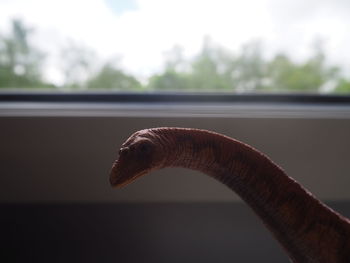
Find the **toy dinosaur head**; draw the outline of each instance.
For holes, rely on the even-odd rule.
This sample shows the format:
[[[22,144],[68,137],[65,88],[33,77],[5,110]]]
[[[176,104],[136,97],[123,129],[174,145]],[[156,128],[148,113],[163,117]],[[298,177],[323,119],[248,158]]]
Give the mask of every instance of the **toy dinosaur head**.
[[[110,173],[110,182],[113,187],[120,187],[129,184],[135,179],[161,167],[164,159],[164,155],[161,145],[157,139],[157,135],[150,129],[145,129],[132,134],[121,147],[119,151],[119,158],[114,163]]]

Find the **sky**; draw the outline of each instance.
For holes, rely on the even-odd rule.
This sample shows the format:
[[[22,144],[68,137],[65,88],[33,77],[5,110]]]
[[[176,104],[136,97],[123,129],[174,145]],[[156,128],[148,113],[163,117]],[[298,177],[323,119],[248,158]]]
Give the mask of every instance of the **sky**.
[[[161,70],[164,64],[164,54],[176,45],[182,45],[185,57],[191,58],[201,49],[204,37],[208,36],[215,42],[235,52],[244,44],[256,40],[262,41],[266,55],[270,56],[281,51],[287,53],[296,60],[302,60],[311,55],[315,39],[322,39],[326,53],[330,63],[342,66],[348,76],[350,69],[350,53],[347,48],[350,44],[350,0],[243,0],[123,0],[0,0],[0,34],[8,32],[11,19],[19,18],[35,30],[32,41],[47,54],[45,69],[47,78],[58,84],[64,80],[60,68],[61,50],[71,42],[88,49],[95,50],[97,56],[105,61],[114,59],[119,61],[119,66],[127,72],[135,75],[141,79]]]

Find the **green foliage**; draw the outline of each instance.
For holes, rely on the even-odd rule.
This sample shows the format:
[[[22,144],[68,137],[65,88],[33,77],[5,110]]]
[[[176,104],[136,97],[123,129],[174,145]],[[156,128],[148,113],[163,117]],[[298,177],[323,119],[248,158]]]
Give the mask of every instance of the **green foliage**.
[[[213,44],[209,38],[206,38],[204,41],[202,50],[200,54],[196,57],[190,65],[190,75],[188,76],[190,84],[191,90],[202,90],[207,91],[214,90],[218,91],[223,90],[230,90],[230,83],[226,77],[228,67],[227,63],[228,62],[223,54],[225,51],[213,45]]]
[[[258,40],[248,43],[235,53],[216,44],[208,37],[204,39],[202,48],[198,54],[190,59],[184,59],[183,50],[180,46],[176,46],[164,54],[165,58],[164,70],[149,77],[147,85],[141,84],[137,78],[110,63],[101,63],[94,51],[71,42],[61,50],[61,72],[64,79],[62,86],[58,87],[43,80],[43,71],[44,55],[29,42],[34,30],[27,28],[20,20],[13,20],[11,33],[7,35],[0,35],[0,88],[63,88],[67,90],[98,89],[125,91],[169,91],[197,91],[234,92],[238,93],[247,92],[315,92],[350,93],[350,80],[342,75],[339,68],[327,64],[325,55],[321,47],[322,42],[317,41],[312,56],[301,62],[295,62],[285,54],[281,53],[269,59],[264,56],[264,48]],[[96,67],[102,64],[102,67]]]
[[[209,39],[205,39],[201,53],[191,61],[188,61],[185,70],[179,70],[177,64],[167,62],[166,65],[171,65],[161,74],[154,76],[150,79],[149,88],[156,90],[181,90],[204,91],[222,91],[245,92],[320,92],[328,83],[340,83],[339,74],[339,68],[328,66],[322,49],[316,48],[315,54],[307,60],[301,63],[293,62],[287,55],[279,54],[269,60],[264,58],[261,44],[256,41],[243,46],[239,53],[235,54],[213,44]],[[181,64],[185,64],[183,60]]]
[[[64,76],[64,81],[63,88],[68,90],[79,89],[85,89],[88,80],[88,76],[92,74],[94,69],[93,68],[94,63],[97,59],[95,53],[91,50],[85,47],[83,47],[71,41],[61,51],[61,70]]]
[[[243,91],[248,92],[264,90],[265,89],[264,82],[266,78],[266,70],[267,64],[264,59],[262,53],[262,48],[259,42],[255,41],[244,46],[243,47],[240,54],[236,57],[233,58],[232,64],[233,66],[230,73],[232,76],[231,80],[232,86],[236,88],[236,90],[241,92]]]
[[[118,69],[115,69],[111,64],[106,64],[95,76],[88,80],[86,84],[87,88],[92,89],[107,89],[112,90],[110,89],[122,91],[140,90],[142,87],[139,81],[135,78],[126,74],[122,71]]]
[[[177,90],[181,91],[186,90],[190,90],[189,81],[188,76],[184,73],[180,73],[174,70],[169,69],[160,75],[153,75],[149,80],[148,89],[153,90],[168,90],[172,91]]]
[[[338,83],[338,84],[335,89],[335,93],[350,93],[350,81],[346,79],[342,78]]]
[[[268,75],[271,81],[270,88],[274,91],[285,91],[308,92],[315,92],[320,91],[320,89],[330,81],[336,81],[339,71],[339,69],[335,67],[326,66],[325,59],[323,52],[320,51],[305,62],[300,64],[294,63],[286,56],[282,54],[277,55],[269,64],[268,71]]]
[[[29,87],[33,88],[50,86],[43,83],[40,65],[43,59],[43,54],[30,45],[29,38],[32,32],[32,31],[24,26],[22,22],[18,20],[14,20],[12,23],[12,30],[10,36],[0,36],[0,88],[25,88]]]

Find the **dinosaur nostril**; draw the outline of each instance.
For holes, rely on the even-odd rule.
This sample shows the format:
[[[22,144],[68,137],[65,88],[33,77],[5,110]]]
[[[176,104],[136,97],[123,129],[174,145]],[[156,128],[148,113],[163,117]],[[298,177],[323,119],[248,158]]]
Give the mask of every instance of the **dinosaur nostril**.
[[[126,147],[124,147],[119,150],[119,155],[126,155],[128,153],[129,149]]]

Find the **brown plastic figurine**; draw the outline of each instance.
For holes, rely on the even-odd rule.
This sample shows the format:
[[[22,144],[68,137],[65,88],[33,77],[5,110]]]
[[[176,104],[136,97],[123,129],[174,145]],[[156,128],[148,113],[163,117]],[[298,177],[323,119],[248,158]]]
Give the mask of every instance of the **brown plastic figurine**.
[[[318,200],[309,192],[293,179],[286,175],[284,171],[263,154],[248,145],[223,135],[205,130],[178,128],[153,128],[139,131],[133,134],[122,146],[119,152],[119,158],[113,165],[110,177],[110,183],[114,186],[123,186],[152,171],[166,167],[183,167],[200,171],[217,179],[234,191],[252,208],[286,251],[293,262],[298,263],[350,263],[350,221],[337,213]]]

